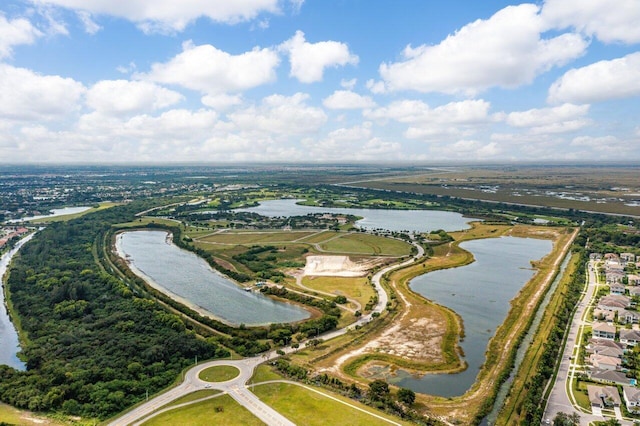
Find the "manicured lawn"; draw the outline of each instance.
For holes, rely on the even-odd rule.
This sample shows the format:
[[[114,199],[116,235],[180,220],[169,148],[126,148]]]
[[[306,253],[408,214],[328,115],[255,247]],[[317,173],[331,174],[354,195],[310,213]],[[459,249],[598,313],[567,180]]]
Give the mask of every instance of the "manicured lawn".
[[[252,232],[245,231],[241,232],[226,232],[210,235],[200,239],[203,241],[216,243],[233,244],[268,244],[276,242],[289,242],[303,238],[304,238],[314,233],[313,232],[299,231],[258,231]]]
[[[392,423],[366,413],[317,393],[296,385],[285,383],[273,383],[255,386],[254,392],[259,398],[296,424],[302,426],[348,425],[353,426],[363,426],[388,425]],[[350,404],[363,408],[369,412],[374,412],[370,408],[351,400],[345,400]],[[375,414],[388,418],[388,416],[377,412]],[[393,423],[402,423],[398,420],[393,419]]]
[[[204,389],[202,390],[198,390],[183,396],[179,398],[174,400],[163,407],[168,407],[177,405],[189,402],[194,401],[221,393],[221,391],[213,389]]]
[[[410,244],[399,240],[368,234],[362,233],[353,233],[351,234],[345,234],[337,238],[329,240],[319,245],[323,250],[340,253],[354,253],[366,255],[378,255],[401,256],[410,254],[411,250]]]
[[[237,367],[231,366],[214,366],[203,370],[199,375],[199,379],[210,382],[222,382],[230,380],[238,376],[240,372]]]
[[[252,383],[257,383],[274,380],[282,380],[283,376],[280,375],[273,371],[273,370],[269,365],[261,364],[256,368],[252,377],[250,381]]]
[[[228,395],[221,396],[198,403],[166,412],[148,420],[142,424],[148,426],[181,425],[199,426],[220,425],[240,425],[255,426],[264,425],[264,423],[254,416],[248,410],[241,406]]]

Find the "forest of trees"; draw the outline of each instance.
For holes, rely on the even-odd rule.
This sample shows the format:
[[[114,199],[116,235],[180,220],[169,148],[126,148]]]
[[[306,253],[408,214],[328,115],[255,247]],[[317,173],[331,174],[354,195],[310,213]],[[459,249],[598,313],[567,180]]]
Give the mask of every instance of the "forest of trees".
[[[145,209],[143,202],[101,211],[70,222],[52,223],[23,248],[12,264],[7,283],[14,311],[18,314],[19,324],[24,338],[22,354],[28,371],[17,371],[10,367],[0,365],[0,400],[21,408],[42,411],[57,411],[87,417],[107,418],[144,398],[146,392],[155,393],[170,384],[183,368],[193,363],[196,355],[202,359],[227,356],[229,352],[215,341],[201,338],[186,330],[183,322],[178,316],[169,313],[154,300],[137,297],[119,280],[100,270],[94,258],[94,242],[115,223],[130,220],[135,212]]]

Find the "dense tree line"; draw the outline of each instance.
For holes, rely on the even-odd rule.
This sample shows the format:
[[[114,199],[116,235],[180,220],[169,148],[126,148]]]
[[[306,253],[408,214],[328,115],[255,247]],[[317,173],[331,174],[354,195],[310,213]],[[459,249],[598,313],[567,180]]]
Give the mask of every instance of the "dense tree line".
[[[560,307],[553,318],[555,325],[546,342],[543,353],[537,366],[537,372],[528,382],[525,386],[527,390],[527,395],[520,408],[521,424],[532,425],[541,423],[545,405],[543,394],[547,382],[552,378],[557,360],[562,349],[565,330],[566,325],[570,323],[573,312],[578,301],[586,279],[584,268],[579,268],[572,276],[564,298]],[[574,244],[574,252],[580,252],[580,264],[584,265],[589,259],[581,244],[584,237],[581,232],[581,236]]]
[[[26,361],[27,371],[18,371],[6,366],[0,366],[0,399],[17,407],[41,411],[56,411],[88,417],[106,418],[141,400],[147,391],[153,393],[169,385],[184,367],[192,363],[196,355],[203,359],[229,355],[228,351],[214,341],[205,340],[188,331],[179,317],[166,311],[154,300],[137,297],[119,280],[101,271],[94,258],[93,243],[114,223],[132,220],[134,212],[142,210],[151,203],[137,203],[97,212],[69,222],[52,223],[25,246],[12,264],[7,283],[13,307],[26,340],[23,346],[22,357]]]

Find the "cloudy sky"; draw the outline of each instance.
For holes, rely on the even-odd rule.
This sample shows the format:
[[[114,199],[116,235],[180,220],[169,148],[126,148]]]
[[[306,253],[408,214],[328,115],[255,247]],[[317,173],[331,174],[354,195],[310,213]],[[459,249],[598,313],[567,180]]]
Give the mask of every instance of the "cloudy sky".
[[[640,160],[640,0],[547,0],[531,3],[497,0],[414,1],[410,0],[5,0],[0,3],[0,160],[4,163],[49,162],[281,161],[286,162],[429,161],[561,161]]]

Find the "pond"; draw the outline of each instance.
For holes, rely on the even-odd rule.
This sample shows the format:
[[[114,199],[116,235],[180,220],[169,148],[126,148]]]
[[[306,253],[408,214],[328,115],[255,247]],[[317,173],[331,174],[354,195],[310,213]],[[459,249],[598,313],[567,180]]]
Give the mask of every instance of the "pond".
[[[393,231],[427,232],[442,229],[446,231],[453,231],[471,228],[467,222],[475,219],[466,218],[460,213],[436,210],[399,210],[348,208],[336,208],[305,206],[296,203],[301,200],[291,199],[281,199],[275,200],[261,201],[259,206],[235,210],[257,213],[269,217],[286,217],[320,213],[345,214],[363,217],[355,224],[359,227],[367,229],[382,229]]]
[[[413,279],[409,285],[412,289],[423,296],[455,311],[463,320],[465,338],[460,344],[465,354],[464,359],[468,365],[467,370],[454,374],[430,374],[420,377],[414,377],[406,372],[399,372],[396,378],[389,380],[396,384],[418,392],[446,397],[460,396],[472,386],[484,361],[489,340],[504,320],[510,308],[510,302],[535,273],[530,264],[530,260],[539,260],[551,252],[552,242],[547,240],[507,237],[502,237],[464,242],[460,246],[474,254],[475,262],[465,266],[431,272]]]
[[[150,284],[184,304],[205,315],[216,317],[230,324],[261,325],[271,323],[286,323],[304,320],[310,317],[309,312],[297,306],[273,300],[257,292],[247,292],[210,267],[206,261],[195,254],[179,248],[171,242],[166,231],[132,231],[119,234],[117,238],[117,248],[120,255],[128,260],[133,271],[147,279]]]

